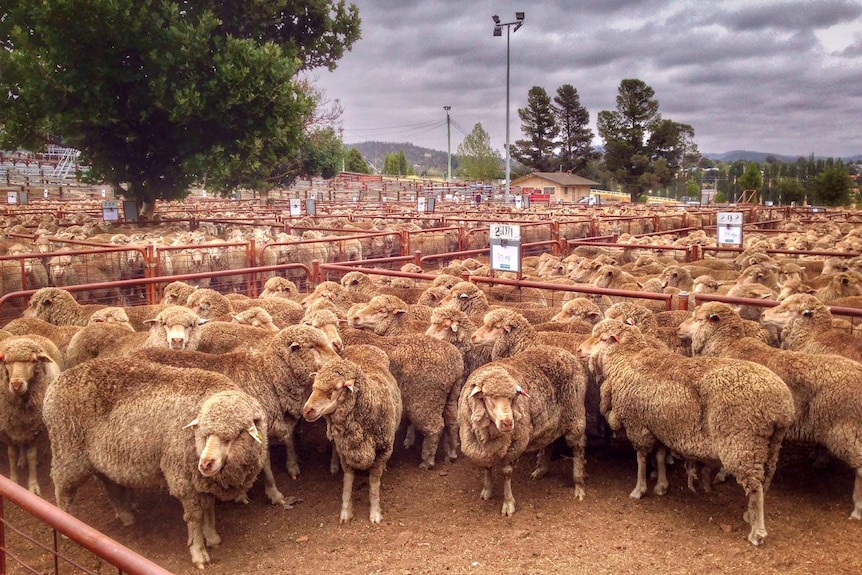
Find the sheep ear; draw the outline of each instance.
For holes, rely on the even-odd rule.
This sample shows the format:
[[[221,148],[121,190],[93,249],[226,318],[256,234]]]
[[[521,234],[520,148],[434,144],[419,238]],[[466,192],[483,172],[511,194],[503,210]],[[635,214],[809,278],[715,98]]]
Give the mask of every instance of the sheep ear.
[[[354,388],[353,388],[355,381],[354,379],[350,379],[348,380],[347,380],[342,383],[342,387],[347,389],[352,392],[354,391]]]
[[[627,318],[626,318],[624,322],[626,325],[635,326],[636,326],[636,322],[633,318],[629,317]]]
[[[250,427],[246,430],[257,443],[263,443],[263,435],[258,429],[255,423],[252,423]]]
[[[403,315],[407,313],[407,310],[403,309],[395,309],[393,315],[398,316],[399,316]]]
[[[158,320],[154,318],[152,319],[143,320],[144,325],[145,324],[149,324],[154,323]],[[104,320],[96,320],[94,321],[100,322],[104,322]]]
[[[469,295],[465,293],[460,293],[458,297],[461,299],[466,299],[470,296]]]
[[[585,315],[587,315],[588,316],[586,317],[597,318],[600,316],[599,312],[593,311],[592,311]]]
[[[239,323],[239,316],[235,315],[231,315],[233,321]]]
[[[209,322],[209,318],[199,318],[198,323],[198,325],[203,325]]]
[[[450,330],[451,329],[453,333],[457,333],[459,326],[457,322],[452,322],[450,326]]]
[[[482,392],[482,388],[479,386],[474,386],[474,387],[469,396],[471,398],[477,395]]]
[[[517,394],[527,397],[529,397],[529,395],[520,385],[516,385],[516,390]]]
[[[196,418],[181,428],[184,430],[187,429],[191,427],[195,427],[199,424],[199,420]]]
[[[507,333],[510,333],[512,329],[512,326],[508,324],[507,324],[503,326],[503,330]]]

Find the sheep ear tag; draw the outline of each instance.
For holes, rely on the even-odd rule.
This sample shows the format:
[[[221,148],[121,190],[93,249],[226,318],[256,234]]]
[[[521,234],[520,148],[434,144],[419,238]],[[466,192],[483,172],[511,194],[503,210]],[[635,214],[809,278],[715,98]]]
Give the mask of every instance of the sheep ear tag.
[[[529,397],[529,395],[519,384],[517,387],[516,385],[516,393],[525,397]]]
[[[246,430],[257,443],[263,443],[263,436],[254,423],[252,423],[250,427]]]
[[[197,426],[199,423],[199,419],[195,419],[181,428],[184,430],[189,428]]]

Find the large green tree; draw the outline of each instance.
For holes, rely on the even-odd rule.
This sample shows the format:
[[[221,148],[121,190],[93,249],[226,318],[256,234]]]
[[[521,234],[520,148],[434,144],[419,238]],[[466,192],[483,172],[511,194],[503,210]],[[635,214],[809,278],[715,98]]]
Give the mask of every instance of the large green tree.
[[[738,182],[743,191],[750,190],[760,191],[763,183],[763,177],[758,163],[754,162],[750,162],[746,167],[745,172],[738,178]]]
[[[355,147],[351,147],[347,154],[345,162],[345,171],[366,174],[371,173],[367,163],[359,150]]]
[[[815,202],[829,206],[848,205],[851,201],[851,196],[850,192],[852,185],[852,180],[843,164],[839,163],[834,165],[827,167],[819,174],[814,178],[812,186],[813,198]]]
[[[692,149],[694,132],[690,126],[663,119],[659,112],[659,103],[652,88],[639,79],[623,79],[620,85],[616,99],[616,110],[606,110],[599,113],[597,122],[598,133],[603,140],[605,148],[604,159],[606,167],[634,203],[652,188],[665,187],[679,175],[686,148]]]
[[[556,160],[556,138],[559,132],[550,98],[544,88],[535,85],[529,90],[527,107],[517,110],[522,122],[521,128],[527,139],[517,140],[511,148],[511,157],[528,167],[538,171],[552,171]]]
[[[412,166],[408,162],[404,150],[400,150],[396,153],[387,153],[384,159],[383,173],[387,175],[394,175],[398,176],[413,175],[414,171]]]
[[[558,148],[558,162],[563,170],[570,171],[582,175],[584,174],[588,163],[595,155],[592,145],[593,133],[589,126],[589,111],[581,104],[577,90],[571,84],[566,84],[558,88],[554,101],[553,110],[559,131]]]
[[[240,186],[265,191],[301,164],[306,128],[317,104],[315,94],[296,78],[299,72],[321,66],[331,69],[359,37],[359,10],[343,1],[305,0],[172,1],[108,0],[54,0],[47,2],[8,0],[0,10],[0,115],[3,147],[42,150],[51,134],[65,145],[80,149],[94,179],[106,181],[140,202],[142,215],[150,215],[154,200],[185,197],[192,182],[203,179],[225,193]]]
[[[477,123],[472,130],[464,139],[458,147],[457,153],[459,165],[458,174],[463,180],[480,181],[486,181],[501,178],[501,155],[491,147],[490,137],[481,124]]]

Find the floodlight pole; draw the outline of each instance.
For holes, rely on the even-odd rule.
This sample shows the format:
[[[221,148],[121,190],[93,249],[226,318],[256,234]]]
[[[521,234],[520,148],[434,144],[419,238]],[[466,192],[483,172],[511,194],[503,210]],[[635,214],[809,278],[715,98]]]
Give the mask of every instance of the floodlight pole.
[[[447,105],[443,107],[446,112],[447,122],[447,155],[448,173],[447,181],[451,182],[452,178],[451,153],[451,131],[449,111],[452,107]]]
[[[506,158],[505,163],[505,174],[504,205],[508,206],[510,195],[511,167],[510,141],[510,42],[511,26],[515,25],[515,32],[523,25],[524,17],[524,12],[516,12],[516,21],[510,22],[502,23],[496,14],[492,18],[495,23],[494,36],[500,36],[502,28],[505,25],[507,32],[506,67],[506,124],[505,147]]]

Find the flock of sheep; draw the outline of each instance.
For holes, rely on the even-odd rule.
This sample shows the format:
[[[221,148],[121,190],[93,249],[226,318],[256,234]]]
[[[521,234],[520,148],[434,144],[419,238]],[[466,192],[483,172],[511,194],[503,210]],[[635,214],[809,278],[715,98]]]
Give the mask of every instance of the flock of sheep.
[[[613,437],[636,448],[637,474],[631,498],[647,494],[648,467],[655,467],[657,496],[668,492],[667,460],[683,460],[690,488],[710,490],[714,480],[732,475],[747,495],[748,541],[759,546],[766,538],[764,504],[783,441],[805,442],[846,463],[856,473],[851,518],[862,520],[862,337],[826,306],[862,307],[862,258],[777,258],[766,252],[778,240],[750,234],[745,251],[733,258],[710,258],[689,264],[639,249],[577,248],[569,257],[546,255],[524,258],[525,272],[562,290],[497,286],[484,290],[463,277],[484,272],[488,262],[472,259],[451,261],[441,270],[422,270],[408,263],[403,271],[425,274],[427,279],[391,282],[356,270],[301,293],[288,277],[269,277],[258,299],[176,281],[166,286],[161,304],[115,307],[81,302],[60,287],[44,287],[32,295],[26,310],[0,330],[0,440],[7,444],[11,480],[18,481],[18,468],[27,466],[29,491],[39,494],[37,439],[46,431],[51,445],[51,472],[57,505],[69,511],[81,484],[95,475],[122,524],[133,523],[134,489],[165,488],[182,503],[192,561],[199,569],[209,562],[209,548],[221,542],[215,525],[215,500],[248,500],[248,491],[262,470],[266,495],[274,506],[285,502],[270,465],[270,440],[286,445],[288,475],[296,478],[301,471],[294,432],[299,421],[324,421],[332,446],[331,473],[344,472],[340,521],[352,520],[355,471],[369,472],[370,522],[381,522],[380,482],[403,421],[405,449],[420,443],[418,460],[423,471],[463,455],[483,470],[481,499],[492,499],[494,470],[503,475],[502,514],[510,517],[517,509],[512,487],[512,467],[525,453],[538,453],[533,480],[548,473],[552,445],[561,437],[571,452],[573,496],[581,501],[588,493],[585,451],[589,440],[605,447]],[[779,302],[775,308],[707,302],[691,313],[656,309],[647,301],[601,295],[582,297],[565,287],[586,283],[600,288],[724,294]],[[818,232],[859,252],[862,227],[825,221]],[[803,225],[788,221],[785,236],[807,237]],[[692,233],[675,242],[709,242],[706,234]]]

